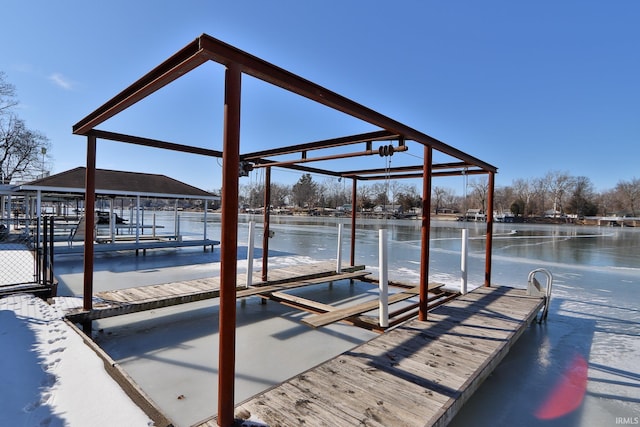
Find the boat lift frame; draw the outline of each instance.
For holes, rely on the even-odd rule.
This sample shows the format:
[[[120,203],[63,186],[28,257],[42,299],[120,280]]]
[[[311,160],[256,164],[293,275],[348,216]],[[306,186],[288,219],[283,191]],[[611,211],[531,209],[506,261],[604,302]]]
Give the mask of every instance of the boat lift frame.
[[[352,179],[351,266],[355,258],[355,238],[357,182],[361,180],[384,179],[422,178],[422,204],[419,320],[427,320],[427,308],[431,185],[432,177],[471,174],[488,174],[485,275],[484,286],[491,285],[491,266],[494,178],[496,167],[460,150],[323,87],[203,33],[183,48],[73,126],[73,134],[87,136],[87,159],[85,205],[86,211],[93,212],[95,205],[96,144],[98,139],[110,140],[207,156],[222,158],[221,265],[219,330],[218,423],[224,427],[234,425],[234,405],[237,241],[239,171],[243,165],[266,168],[265,191],[265,206],[269,206],[271,167],[278,167],[336,177]],[[210,60],[225,66],[224,89],[224,131],[221,151],[95,129],[102,123]],[[259,152],[240,154],[240,124],[241,86],[243,74],[249,75],[378,127],[379,131],[285,147],[277,147]],[[398,144],[392,149],[402,151],[407,140],[423,145],[423,164],[413,167],[343,171],[310,167],[305,164],[320,161],[377,154],[372,145],[373,141],[393,141]],[[86,311],[92,309],[94,247],[92,239],[85,239],[84,251],[83,307]],[[336,155],[320,155],[308,157],[310,151],[365,143],[364,150]],[[263,274],[267,275],[269,209],[265,209]],[[456,163],[433,164],[433,149],[458,160]],[[278,160],[279,155],[301,153],[298,160]],[[94,218],[90,215],[86,217],[87,228],[93,229]],[[85,331],[90,330],[90,324],[85,324]]]

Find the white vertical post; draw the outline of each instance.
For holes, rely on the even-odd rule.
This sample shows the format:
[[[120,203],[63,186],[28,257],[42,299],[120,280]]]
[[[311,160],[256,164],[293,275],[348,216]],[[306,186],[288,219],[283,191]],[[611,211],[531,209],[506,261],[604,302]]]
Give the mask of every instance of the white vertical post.
[[[246,287],[249,288],[252,284],[253,269],[254,247],[254,221],[250,221],[248,225],[248,233],[247,256],[247,264],[246,283]]]
[[[140,203],[140,195],[136,195],[136,222],[135,239],[136,243],[139,243],[140,231],[140,208],[141,210]]]
[[[467,293],[467,279],[468,273],[467,269],[468,253],[468,229],[462,229],[462,233],[461,246],[462,244],[461,253],[461,276],[460,291],[463,295]]]
[[[203,235],[203,240],[207,241],[207,222],[208,204],[208,200],[205,200],[204,203],[204,215],[203,222],[204,220]]]
[[[178,221],[179,223],[178,214],[178,200],[176,199],[174,203],[174,233],[176,237],[177,240],[179,236],[179,230]]]
[[[388,327],[388,289],[387,254],[387,229],[380,229],[379,232],[379,304],[379,323],[380,327]]]
[[[155,237],[156,235],[156,213],[154,212],[152,216],[152,222],[153,220],[152,229],[152,236]]]
[[[177,215],[176,220],[176,239],[178,242],[182,242],[182,237],[180,234],[180,215]]]
[[[130,200],[129,213],[129,222],[128,233],[131,234],[134,222],[133,209],[132,200]],[[136,226],[137,228],[137,223]]]
[[[342,238],[343,224],[339,223],[341,224],[338,224],[338,232],[337,253],[336,273],[341,273],[342,248]]]
[[[115,241],[116,226],[116,215],[117,215],[114,211],[113,206],[114,200],[110,200],[109,203],[109,237],[112,243],[116,242]]]
[[[14,223],[13,228],[11,225],[11,216],[13,211],[12,200],[13,196],[9,195],[8,198],[7,208],[6,215],[6,220],[7,226],[9,230],[13,229],[15,230],[17,228],[17,224]]]
[[[116,227],[116,222],[117,224],[116,218],[117,214],[111,211],[110,209],[109,230],[111,243],[115,243]]]
[[[34,237],[36,237],[37,244],[39,248],[42,228],[41,215],[42,217],[41,202],[41,190],[37,190],[37,194],[35,210],[36,218],[36,225],[37,229],[35,230]],[[26,231],[29,232],[29,227],[31,224],[30,222],[25,225],[27,226]]]

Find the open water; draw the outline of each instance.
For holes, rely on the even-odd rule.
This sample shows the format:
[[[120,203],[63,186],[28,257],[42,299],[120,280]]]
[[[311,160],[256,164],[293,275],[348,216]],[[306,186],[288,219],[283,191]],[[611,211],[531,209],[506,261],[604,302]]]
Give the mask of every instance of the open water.
[[[530,326],[503,361],[451,423],[455,426],[607,426],[639,424],[640,408],[640,229],[630,228],[505,224],[494,224],[492,283],[525,288],[530,270],[546,267],[553,275],[553,293],[548,321]],[[180,426],[188,426],[217,412],[217,306],[215,301],[209,301],[101,321],[98,325],[97,341]],[[304,314],[271,302],[263,306],[256,297],[238,303],[236,402],[242,401],[254,394],[375,336],[370,332],[339,324],[313,331],[299,321]],[[196,249],[148,251],[147,257],[109,253],[96,259],[95,284],[97,291],[212,276],[219,273],[219,251],[205,253]],[[270,242],[270,268],[292,263],[336,259],[337,223],[344,222],[343,263],[348,263],[349,219],[273,216],[271,229],[276,232]],[[377,275],[378,228],[389,230],[389,279],[417,281],[419,276],[420,222],[413,220],[359,220],[356,232],[356,261]],[[469,287],[481,285],[484,279],[485,224],[433,221],[431,233],[430,280],[444,282],[450,287],[459,287],[461,227],[469,227]],[[297,290],[300,295],[333,304],[374,297],[371,285],[338,283]],[[78,295],[82,294],[82,263],[80,257],[64,256],[56,262],[61,294]],[[201,236],[205,224],[201,214],[182,213],[180,219],[181,233]],[[239,255],[246,256],[247,224],[249,220],[261,221],[261,217],[242,216],[239,228]],[[207,237],[220,239],[219,216],[208,215]],[[157,222],[173,230],[173,214],[157,213]],[[259,267],[261,238],[256,237],[256,263]],[[258,223],[256,236],[263,235]],[[246,266],[240,261],[239,272]]]

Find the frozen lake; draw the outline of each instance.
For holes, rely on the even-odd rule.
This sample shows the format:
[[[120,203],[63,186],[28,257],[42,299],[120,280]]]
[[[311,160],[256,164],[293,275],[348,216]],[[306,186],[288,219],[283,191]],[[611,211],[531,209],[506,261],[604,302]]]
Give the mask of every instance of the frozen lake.
[[[529,271],[543,266],[554,275],[554,290],[548,322],[530,328],[451,424],[455,425],[601,426],[619,424],[640,415],[640,293],[640,230],[629,228],[494,224],[492,283],[525,288]],[[178,426],[187,426],[217,412],[217,301],[208,301],[100,321],[96,326],[97,342],[117,360]],[[299,322],[304,313],[270,302],[264,306],[257,297],[238,303],[236,402],[243,400],[254,394],[373,337],[373,333],[339,323],[316,331]],[[153,250],[145,256],[104,254],[95,261],[95,291],[207,277],[219,274],[219,251],[203,253],[201,249]],[[336,258],[337,223],[345,223],[344,244],[348,242],[350,219],[273,216],[271,229],[276,233],[270,241],[270,267]],[[356,232],[356,262],[377,275],[377,229],[389,229],[389,278],[416,282],[419,276],[420,222],[413,220],[359,220]],[[432,222],[430,279],[459,287],[461,222]],[[335,283],[296,290],[297,294],[324,302],[346,302],[371,295],[373,288],[366,284]],[[60,295],[82,294],[82,264],[80,256],[62,256],[56,261]],[[480,286],[484,279],[484,224],[467,223],[470,237],[469,280],[472,286]],[[180,220],[181,232],[201,235],[205,224],[201,214],[182,213]],[[558,393],[563,379],[581,369],[587,369],[586,389],[576,386],[571,393]],[[219,216],[208,215],[207,237],[220,239]],[[246,254],[247,224],[239,224],[239,253]],[[174,214],[157,213],[157,222],[171,229]],[[256,237],[256,257],[260,258],[261,237]],[[343,261],[348,263],[348,248],[343,248]],[[240,261],[239,272],[247,267]],[[258,223],[257,236],[263,231]]]

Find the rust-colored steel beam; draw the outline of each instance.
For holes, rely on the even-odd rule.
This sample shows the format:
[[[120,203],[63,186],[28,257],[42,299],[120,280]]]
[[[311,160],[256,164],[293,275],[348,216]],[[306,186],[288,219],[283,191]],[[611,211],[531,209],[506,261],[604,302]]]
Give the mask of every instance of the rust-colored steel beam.
[[[422,178],[423,174],[421,173],[395,173],[391,172],[388,174],[368,176],[351,175],[348,177],[355,176],[360,180],[367,181],[378,180],[395,179]],[[458,176],[463,175],[463,171],[442,171],[438,172],[432,172],[432,177]],[[483,170],[477,169],[472,170],[468,170],[465,175],[474,175],[487,174],[487,172]]]
[[[388,174],[383,175],[363,176],[355,176],[360,180],[365,181],[384,180],[391,179],[420,178],[424,177],[422,173],[404,174],[393,174]]]
[[[282,168],[315,174],[326,175],[328,176],[341,177],[341,174],[338,172],[331,171],[318,168],[309,167],[304,165],[293,164],[291,165],[283,165]],[[253,167],[257,167],[263,163],[273,163],[274,161],[267,159],[260,159]]]
[[[379,168],[363,170],[344,171],[340,173],[344,177],[349,177],[354,175],[359,176],[370,174],[380,174],[390,172],[390,173],[401,172],[422,172],[423,168],[423,165],[415,165],[411,166],[401,166],[388,169],[384,168]],[[472,167],[472,165],[462,162],[458,162],[456,163],[440,163],[432,165],[432,170],[455,169],[460,169],[448,172],[452,174],[460,174],[463,169]],[[480,173],[487,173],[483,170],[479,170]]]
[[[488,178],[487,212],[487,222],[486,226],[487,228],[485,248],[485,277],[484,286],[488,288],[491,284],[492,256],[493,221],[494,219],[493,215],[494,209],[495,173],[490,172]]]
[[[350,265],[355,267],[355,254],[356,222],[356,218],[357,214],[356,210],[357,206],[357,179],[353,179],[352,186],[352,201],[351,222],[350,245]]]
[[[222,158],[223,156],[221,151],[173,143],[147,138],[134,136],[112,132],[95,129],[93,129],[86,134],[97,137],[96,138],[145,146],[170,150],[175,151],[201,155],[212,157]]]
[[[364,151],[348,153],[344,153],[329,155],[314,157],[307,157],[303,155],[303,158],[290,160],[274,161],[271,163],[262,163],[255,166],[256,167],[268,167],[266,166],[282,167],[288,165],[321,161],[341,159],[364,156],[378,155],[378,150],[364,150]],[[406,151],[406,147],[402,146],[400,147],[395,147],[395,151]]]
[[[296,153],[303,151],[309,151],[319,149],[325,149],[365,142],[391,140],[399,137],[385,130],[348,136],[307,143],[284,147],[265,150],[257,152],[248,153],[240,156],[242,160],[249,160],[260,159],[264,157]]]
[[[433,177],[452,176],[473,175],[477,175],[486,174],[487,172],[486,170],[478,169],[467,169],[466,171],[464,170],[444,171],[440,171],[431,173]]]
[[[219,312],[219,361],[218,384],[218,422],[220,426],[229,427],[234,425],[235,340],[236,324],[237,237],[238,215],[240,120],[241,82],[241,69],[233,64],[229,64],[225,73],[223,163],[221,234],[221,256]]]
[[[161,88],[207,61],[207,57],[203,56],[198,38],[183,48],[107,102],[73,126],[73,133],[83,135],[100,124]]]
[[[427,321],[428,301],[428,282],[430,246],[431,204],[431,191],[432,163],[433,151],[431,147],[425,146],[424,151],[422,205],[421,230],[420,276],[419,311],[419,320],[423,321]]]
[[[381,174],[389,172],[389,173],[408,172],[415,172],[422,171],[422,165],[417,165],[415,166],[405,166],[388,168],[380,168],[361,170],[344,171],[340,173],[344,177],[360,176],[370,174]]]
[[[262,251],[262,281],[265,282],[268,280],[268,261],[269,241],[270,219],[271,185],[271,168],[267,167],[265,172],[264,195],[264,207],[263,228]]]
[[[87,311],[92,310],[93,282],[94,260],[94,240],[95,218],[95,191],[96,159],[96,138],[88,135],[87,140],[86,167],[85,176],[85,198],[84,207],[85,229],[83,255],[83,309]],[[91,321],[83,323],[83,331],[90,336],[91,332]]]

